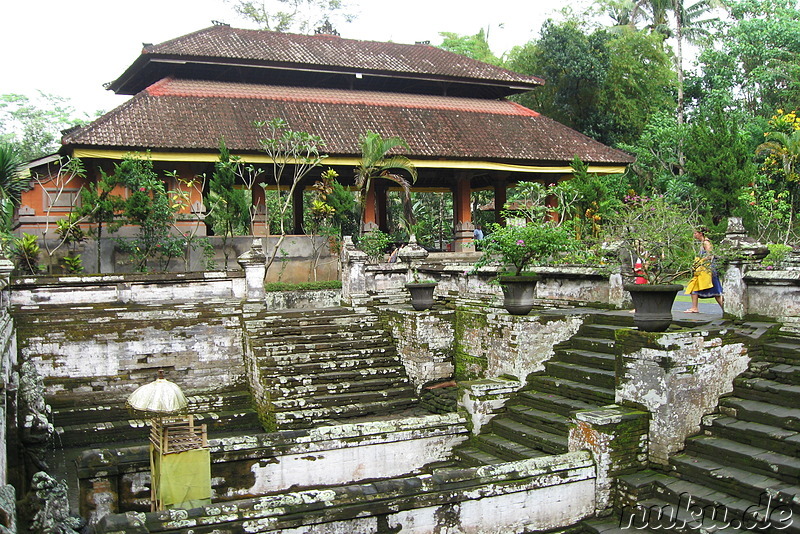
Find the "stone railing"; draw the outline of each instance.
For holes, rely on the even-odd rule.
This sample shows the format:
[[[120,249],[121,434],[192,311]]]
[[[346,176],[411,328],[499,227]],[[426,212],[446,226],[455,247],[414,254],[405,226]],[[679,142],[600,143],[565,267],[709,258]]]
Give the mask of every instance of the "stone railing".
[[[499,306],[502,300],[502,292],[494,280],[500,272],[499,268],[484,267],[475,272],[474,265],[481,256],[481,252],[445,253],[429,253],[413,241],[399,250],[397,263],[368,263],[364,253],[356,249],[351,239],[346,238],[341,257],[342,267],[342,298],[345,303],[356,305],[382,299],[389,295],[406,295],[403,285],[416,279],[432,280],[438,283],[435,296],[456,296],[463,299],[483,301],[491,305]],[[622,278],[618,268],[578,266],[549,266],[532,269],[539,275],[536,292],[536,297],[542,306],[556,306],[597,305],[615,308],[623,307],[629,300],[622,288]]]

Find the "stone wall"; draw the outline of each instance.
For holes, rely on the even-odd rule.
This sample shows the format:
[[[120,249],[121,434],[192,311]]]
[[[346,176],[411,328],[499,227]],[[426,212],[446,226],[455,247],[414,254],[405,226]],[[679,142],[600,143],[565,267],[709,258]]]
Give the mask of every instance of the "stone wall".
[[[221,301],[177,304],[168,306],[27,306],[15,312],[18,323],[20,359],[32,362],[44,379],[48,400],[64,405],[83,402],[93,404],[122,402],[139,386],[155,379],[159,369],[163,369],[166,378],[178,384],[187,395],[246,388],[242,354],[241,310],[238,304]]]
[[[414,475],[396,479],[329,488],[294,491],[226,504],[216,504],[197,509],[107,516],[95,527],[98,534],[159,532],[178,533],[197,527],[222,534],[280,532],[351,533],[370,534],[384,532],[467,532],[478,534],[548,531],[572,525],[593,513],[595,506],[595,470],[589,452],[576,452],[552,457],[531,459],[492,466],[456,470],[442,469],[435,475]]]
[[[454,413],[322,427],[315,429],[229,437],[209,440],[212,462],[212,498],[215,505],[277,492],[288,491],[295,487],[326,487],[350,484],[363,480],[389,478],[417,473],[424,464],[446,460],[453,446],[467,439],[467,430],[462,419]],[[132,511],[150,511],[150,469],[147,446],[116,449],[113,454],[98,449],[86,451],[78,460],[81,514],[93,523],[109,513]]]
[[[305,282],[315,280],[336,280],[338,276],[338,256],[332,252],[327,238],[321,236],[287,235],[267,276],[267,281],[281,281],[290,283]],[[251,247],[253,236],[235,236],[224,241],[219,236],[205,237],[210,247],[210,256],[201,245],[188,249],[186,258],[173,259],[167,269],[174,273],[203,271],[207,269],[216,270],[241,270],[236,260]],[[96,272],[97,256],[97,241],[88,239],[72,252],[63,247],[57,250],[52,257],[43,252],[40,258],[48,273],[58,274],[63,271],[59,264],[60,259],[69,254],[80,253],[84,269],[90,273]],[[122,253],[116,245],[115,238],[102,238],[100,248],[101,260],[100,273],[130,273],[133,269],[126,254]],[[272,255],[278,236],[258,237],[268,257]],[[47,242],[52,250],[60,244],[55,239]],[[161,266],[152,263],[150,270],[159,271]],[[122,238],[130,237],[128,231]]]
[[[618,342],[623,347],[617,362],[617,376],[616,401],[645,408],[651,415],[649,434],[649,461],[659,464],[667,464],[669,455],[682,449],[686,438],[700,431],[701,418],[716,409],[721,395],[732,391],[734,378],[746,370],[749,363],[748,346],[730,329],[710,326],[708,329],[659,334],[643,332],[634,329],[618,332]]]

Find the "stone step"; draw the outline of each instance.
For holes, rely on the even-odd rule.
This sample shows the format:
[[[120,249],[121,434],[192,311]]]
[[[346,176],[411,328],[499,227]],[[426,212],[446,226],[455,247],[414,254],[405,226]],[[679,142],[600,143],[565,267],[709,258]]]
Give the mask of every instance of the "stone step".
[[[754,473],[729,465],[722,458],[712,459],[693,456],[686,454],[678,454],[670,457],[670,464],[674,466],[681,478],[701,485],[705,487],[754,502],[757,502],[768,494],[772,496],[776,505],[785,505],[790,507],[794,514],[800,514],[800,500],[793,502],[796,496],[800,494],[800,486],[791,484],[763,474]],[[718,461],[725,462],[724,466]]]
[[[554,357],[549,361],[556,361],[576,364],[597,369],[602,369],[610,371],[614,371],[616,358],[613,354],[604,353],[592,351],[575,349],[560,349],[556,351]]]
[[[408,400],[416,403],[413,387],[409,386],[386,388],[376,390],[360,391],[353,391],[345,393],[331,394],[318,394],[312,397],[288,398],[282,398],[273,400],[272,404],[276,412],[284,412],[302,410],[324,409],[329,410],[351,405],[378,403],[389,400]]]
[[[577,350],[585,350],[610,354],[614,354],[614,348],[615,342],[613,339],[609,339],[579,335],[571,337],[568,343],[567,347]]]
[[[776,507],[765,498],[761,502],[744,499],[737,495],[730,495],[693,482],[670,477],[666,481],[662,479],[655,483],[653,504],[661,506],[665,503],[672,505],[672,509],[677,509],[685,511],[688,506],[696,521],[700,521],[702,525],[694,524],[694,531],[699,532],[698,528],[707,525],[706,533],[718,526],[713,522],[721,522],[726,531],[733,530],[742,533],[747,525],[755,526],[754,514],[760,514],[760,527],[767,527],[763,520],[765,515],[771,516],[774,528],[752,528],[757,532],[789,532],[796,534],[800,531],[799,525],[793,524],[786,525],[780,522],[786,520],[786,516],[776,512]],[[771,510],[765,514],[769,505]],[[749,520],[742,524],[743,519]]]
[[[712,460],[724,458],[726,465],[754,473],[758,473],[779,479],[790,484],[796,484],[800,473],[800,458],[785,455],[772,451],[719,437],[699,435],[687,439],[684,452],[688,455],[693,455]]]
[[[775,341],[764,344],[764,360],[782,363],[795,364],[800,363],[800,340],[793,338],[780,337]]]
[[[551,433],[567,435],[569,430],[569,422],[568,417],[555,412],[545,411],[521,404],[506,405],[506,412],[505,416],[533,427],[541,429]]]
[[[148,443],[150,428],[144,420],[131,418],[127,420],[110,421],[68,425],[56,427],[57,441],[61,447],[96,446],[100,444],[127,441],[140,441],[144,443]],[[193,414],[196,426],[206,424],[209,436],[216,432],[228,432],[232,430],[249,431],[257,433],[263,432],[257,415],[254,410],[240,410],[198,413]]]
[[[260,321],[246,321],[245,324],[248,332],[251,336],[259,338],[290,336],[318,335],[344,333],[355,333],[363,331],[370,331],[380,326],[377,320],[355,320],[346,316],[336,320],[328,320],[321,322],[304,321],[297,323],[291,323]]]
[[[601,369],[565,362],[555,362],[551,361],[545,363],[546,372],[553,377],[566,379],[585,384],[611,390],[615,389],[615,372],[612,370]]]
[[[458,460],[461,465],[459,467],[465,466],[468,467],[478,467],[484,465],[491,465],[505,463],[507,460],[485,451],[473,447],[468,446],[464,447],[460,447],[454,450],[454,457]]]
[[[779,428],[800,431],[800,408],[794,408],[782,406],[776,406],[770,403],[732,396],[721,398],[719,404],[721,413],[746,421],[758,422]]]
[[[363,365],[359,367],[336,367],[326,368],[317,366],[308,373],[301,373],[296,367],[292,368],[292,373],[288,374],[279,370],[274,373],[265,374],[261,375],[264,382],[280,388],[295,388],[315,384],[325,384],[341,382],[359,382],[377,378],[388,381],[396,381],[401,378],[404,383],[408,381],[403,368],[397,364],[396,359],[386,359],[386,367],[378,367],[374,365]],[[365,364],[363,360],[355,363]]]
[[[719,416],[713,418],[710,426],[705,430],[712,435],[755,446],[760,446],[769,450],[792,456],[800,456],[800,432],[776,427],[757,422],[740,420],[729,416]]]
[[[603,388],[599,386],[592,386],[585,384],[562,378],[558,378],[545,375],[533,375],[528,378],[528,383],[531,388],[540,392],[553,393],[567,398],[581,401],[598,406],[613,404],[615,398],[613,389]]]
[[[522,390],[512,400],[538,410],[551,412],[568,418],[574,411],[591,410],[597,409],[599,405],[595,403],[590,403],[580,400],[568,398],[557,394],[532,390]]]
[[[734,395],[738,397],[753,400],[790,407],[800,406],[800,385],[787,384],[763,378],[738,378],[734,380]]]
[[[340,352],[368,351],[377,349],[394,350],[394,346],[381,337],[370,338],[364,339],[344,339],[331,341],[304,343],[306,342],[293,343],[253,344],[253,353],[259,356],[269,356],[276,357],[282,355],[300,354],[323,357]]]
[[[317,406],[313,407],[306,406],[288,411],[280,411],[275,413],[276,426],[282,430],[297,429],[314,427],[343,420],[367,416],[381,416],[399,413],[416,406],[417,400],[407,397],[387,398],[383,400],[358,402],[353,399],[342,399],[342,396],[337,396],[339,403],[324,407]]]
[[[273,399],[285,400],[302,398],[308,400],[308,397],[313,397],[329,395],[345,395],[349,396],[354,393],[360,393],[398,390],[409,386],[409,381],[405,376],[383,377],[350,381],[344,380],[335,380],[325,381],[314,375],[311,383],[293,386],[272,383],[270,389]]]
[[[632,522],[628,527],[627,522],[627,515],[617,516],[613,516],[597,518],[581,521],[582,532],[586,534],[631,534],[632,531],[639,532],[655,532],[643,528],[639,528],[641,525]]]
[[[490,428],[491,432],[516,442],[533,449],[542,451],[548,454],[559,454],[566,453],[568,449],[568,438],[566,434],[562,435],[552,434],[517,421],[506,418],[495,418],[490,423]]]
[[[590,323],[582,325],[580,329],[580,334],[588,337],[615,340],[616,333],[618,330],[633,327],[633,322],[623,325],[618,324]]]
[[[75,401],[63,404],[58,404],[58,395],[50,403],[53,413],[54,424],[62,426],[129,420],[140,416],[131,413],[124,403],[115,403],[87,405],[85,401],[76,403]],[[226,393],[191,396],[187,396],[188,413],[219,412],[250,410],[252,406],[252,400],[249,391],[235,391]]]
[[[619,532],[668,532],[678,534],[690,534],[700,532],[727,533],[741,532],[741,530],[731,528],[728,522],[718,520],[716,515],[712,514],[713,507],[709,509],[708,516],[702,516],[701,507],[686,509],[680,504],[674,504],[666,500],[654,498],[638,502],[636,507],[624,509],[617,523]],[[607,530],[609,534],[618,530]],[[688,502],[688,496],[684,499]]]
[[[781,383],[788,384],[800,385],[800,365],[778,364],[769,368],[770,377]]]
[[[394,347],[371,347],[358,350],[346,351],[295,352],[284,354],[266,355],[256,352],[259,366],[265,374],[283,373],[285,374],[298,372],[303,369],[311,370],[315,367],[333,369],[339,368],[343,369],[359,367],[365,367],[364,362],[371,359],[385,359],[394,363],[387,364],[393,367],[400,364]]]
[[[474,444],[476,448],[508,461],[513,461],[537,457],[546,456],[547,454],[539,450],[528,447],[520,443],[495,434],[481,434],[475,438]]]
[[[266,334],[254,332],[248,330],[249,337],[253,345],[272,345],[325,342],[346,341],[350,341],[362,339],[383,340],[388,343],[392,338],[382,330],[370,329],[347,330],[335,328],[327,331],[318,331],[310,327],[306,329],[290,334]]]
[[[270,362],[261,362],[262,376],[267,377],[277,377],[289,375],[299,375],[306,376],[321,372],[359,372],[364,369],[384,369],[388,368],[397,369],[399,365],[397,355],[393,352],[382,352],[378,351],[376,355],[350,354],[337,353],[336,358],[305,361],[299,354],[292,357],[281,358],[278,363],[283,365],[276,365],[276,361],[269,365]]]

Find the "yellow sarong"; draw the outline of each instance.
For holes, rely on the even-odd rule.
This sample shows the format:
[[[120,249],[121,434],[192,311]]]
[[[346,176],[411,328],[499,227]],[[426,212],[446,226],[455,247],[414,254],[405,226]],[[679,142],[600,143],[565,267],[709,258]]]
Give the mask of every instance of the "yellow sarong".
[[[712,271],[708,263],[708,260],[704,258],[695,258],[695,267],[693,277],[688,283],[685,290],[685,294],[690,294],[693,292],[711,288],[713,286],[712,275]]]

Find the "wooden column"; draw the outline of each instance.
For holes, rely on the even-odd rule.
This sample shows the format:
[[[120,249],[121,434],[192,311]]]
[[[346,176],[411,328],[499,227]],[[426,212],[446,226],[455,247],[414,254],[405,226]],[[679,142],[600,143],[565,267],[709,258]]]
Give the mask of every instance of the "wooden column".
[[[367,232],[379,228],[376,210],[376,193],[374,184],[371,184],[365,195],[364,203],[364,214],[362,224],[362,231]]]
[[[494,208],[495,222],[500,225],[505,226],[505,219],[502,213],[503,210],[507,201],[507,181],[505,176],[499,176],[495,178],[494,189]]]
[[[293,234],[298,235],[303,235],[304,233],[303,229],[304,215],[304,187],[298,184],[298,185],[293,192],[292,200],[293,220]]]
[[[558,208],[558,202],[557,198],[553,195],[548,195],[546,199],[545,198],[545,203],[548,208],[547,213],[547,220],[558,222],[559,216],[557,212],[554,208]],[[555,185],[559,182],[559,176],[548,176],[545,180],[545,186],[547,187]]]
[[[385,187],[375,187],[376,217],[378,226],[381,231],[388,233],[388,211],[387,207],[388,203],[388,189]]]
[[[253,229],[253,235],[258,236],[264,236],[268,234],[266,226],[265,189],[257,182],[253,187],[251,193],[252,202],[255,209],[255,215],[251,225]]]
[[[471,187],[469,174],[465,173],[458,173],[456,176],[456,185],[454,195],[454,225],[455,233],[454,237],[453,250],[457,252],[474,252],[474,227],[471,216]]]

